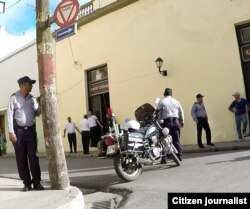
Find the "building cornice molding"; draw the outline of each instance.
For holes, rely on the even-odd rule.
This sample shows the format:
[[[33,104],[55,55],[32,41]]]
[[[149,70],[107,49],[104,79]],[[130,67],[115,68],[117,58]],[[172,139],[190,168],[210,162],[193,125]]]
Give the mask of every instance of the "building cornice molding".
[[[138,1],[141,1],[139,0],[118,0],[106,6],[99,9],[95,10],[91,13],[81,18],[77,21],[78,27],[80,27],[93,21],[101,17],[111,13],[129,5]]]

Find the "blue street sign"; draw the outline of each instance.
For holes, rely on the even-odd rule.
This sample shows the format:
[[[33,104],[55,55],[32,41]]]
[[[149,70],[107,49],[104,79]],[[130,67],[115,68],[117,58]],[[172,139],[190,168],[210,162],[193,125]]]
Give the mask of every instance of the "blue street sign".
[[[56,41],[58,41],[70,36],[75,34],[77,29],[77,27],[75,23],[73,24],[72,24],[64,28],[62,28],[56,31]]]

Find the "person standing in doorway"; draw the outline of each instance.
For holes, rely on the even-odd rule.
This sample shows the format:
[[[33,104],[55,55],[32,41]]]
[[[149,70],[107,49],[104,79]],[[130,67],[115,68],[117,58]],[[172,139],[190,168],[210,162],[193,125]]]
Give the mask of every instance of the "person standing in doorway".
[[[6,138],[4,133],[4,129],[0,128],[0,156],[7,154],[6,153],[7,146],[6,143],[7,143]]]
[[[228,110],[234,113],[235,114],[235,118],[236,128],[238,136],[238,142],[243,142],[245,137],[247,136],[246,128],[247,130],[248,118],[249,104],[247,100],[243,98],[240,97],[240,93],[239,92],[235,92],[232,96],[234,96],[235,100],[232,102],[228,108]],[[242,127],[241,128],[241,123],[244,126]]]
[[[90,131],[91,145],[93,147],[97,147],[98,140],[97,135],[98,135],[97,130],[98,132],[97,124],[102,128],[103,128],[102,124],[101,124],[96,116],[97,115],[92,114],[92,111],[89,111],[88,114],[88,118],[90,127]]]
[[[162,110],[160,115],[159,113],[159,119],[163,119],[164,121],[162,127],[165,127],[169,128],[170,134],[171,135],[173,139],[173,143],[178,152],[177,156],[181,162],[182,160],[182,150],[180,142],[180,128],[184,126],[184,112],[180,102],[172,97],[172,89],[168,88],[166,88],[164,92],[165,99],[164,97],[158,104],[157,108],[158,110]],[[162,162],[163,164],[165,160],[163,157]]]
[[[65,126],[63,137],[65,137],[66,132],[67,130],[67,135],[70,149],[70,153],[73,153],[73,149],[75,154],[76,152],[77,154],[77,144],[76,131],[75,133],[76,129],[80,134],[80,132],[78,128],[72,120],[71,117],[67,117],[67,121],[68,121]]]
[[[202,142],[202,128],[205,130],[206,134],[207,145],[214,146],[213,142],[212,144],[211,141],[211,132],[210,127],[208,121],[207,113],[203,102],[203,97],[205,97],[201,94],[197,94],[196,97],[197,101],[193,104],[191,111],[191,115],[193,119],[196,123],[197,127],[197,141],[199,148],[205,148],[205,147]]]
[[[33,188],[37,190],[42,190],[45,188],[40,184],[41,178],[41,173],[38,156],[36,156],[37,146],[37,134],[35,128],[35,117],[40,115],[41,112],[39,107],[38,100],[30,94],[33,84],[37,81],[31,80],[27,75],[17,80],[20,90],[10,96],[7,113],[8,122],[9,136],[10,140],[13,144],[15,152],[17,165],[20,178],[22,179],[24,184],[23,191],[28,191],[32,189],[31,185],[33,184]]]
[[[80,127],[82,140],[83,150],[83,154],[90,154],[89,151],[90,134],[90,127],[88,119],[88,116],[85,114],[83,118],[80,122]]]
[[[102,123],[100,113],[101,112],[97,111],[96,110],[95,115],[97,118],[97,122],[98,120],[97,125],[97,132],[96,130],[97,134],[97,144],[101,139],[102,134],[103,136],[103,131],[104,127],[103,122]]]

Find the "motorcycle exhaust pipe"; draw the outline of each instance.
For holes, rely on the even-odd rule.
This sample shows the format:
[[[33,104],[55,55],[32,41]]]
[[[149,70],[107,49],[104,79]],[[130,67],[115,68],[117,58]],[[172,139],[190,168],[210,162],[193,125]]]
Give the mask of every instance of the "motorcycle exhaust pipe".
[[[152,164],[152,161],[150,159],[136,158],[136,162],[139,164]]]

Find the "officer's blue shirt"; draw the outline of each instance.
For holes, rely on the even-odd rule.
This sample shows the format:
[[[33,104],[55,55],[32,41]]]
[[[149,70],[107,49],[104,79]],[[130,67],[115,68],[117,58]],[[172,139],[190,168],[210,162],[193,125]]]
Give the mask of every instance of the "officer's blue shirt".
[[[41,112],[38,104],[36,98],[29,94],[25,97],[22,95],[20,91],[15,92],[17,93],[12,94],[9,100],[8,113],[7,112],[8,123],[9,133],[13,133],[14,131],[14,119],[17,124],[17,125],[22,127],[26,126],[30,126],[34,125],[36,116],[40,115]]]

